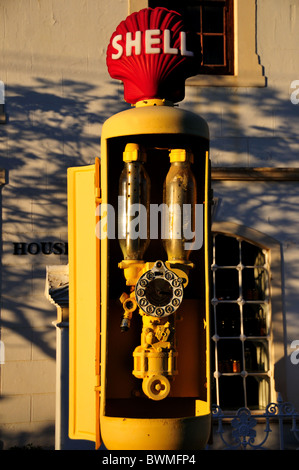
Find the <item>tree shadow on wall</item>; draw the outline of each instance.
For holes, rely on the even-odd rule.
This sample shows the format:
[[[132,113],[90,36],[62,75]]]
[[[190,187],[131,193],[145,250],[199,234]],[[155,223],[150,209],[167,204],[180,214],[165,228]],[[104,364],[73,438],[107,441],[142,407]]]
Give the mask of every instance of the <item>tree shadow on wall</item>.
[[[68,259],[67,254],[25,254],[13,255],[14,243],[40,243],[44,241],[53,242],[67,242],[67,167],[93,164],[96,157],[100,156],[101,127],[104,121],[112,115],[128,107],[118,99],[118,92],[114,84],[102,83],[98,86],[74,80],[55,81],[37,78],[32,88],[23,85],[6,87],[6,110],[9,118],[6,126],[0,126],[0,168],[4,168],[8,175],[7,184],[2,188],[0,205],[1,243],[1,291],[0,338],[5,344],[5,364],[1,367],[9,367],[9,361],[56,360],[56,330],[52,323],[56,318],[56,308],[45,298],[46,265],[67,265]],[[46,425],[39,435],[27,432],[16,433],[15,430],[2,441],[13,445],[24,446],[29,444],[46,446],[47,437],[52,445],[54,432],[53,425]],[[21,393],[24,374],[19,374],[14,385],[9,384],[8,388],[15,387],[9,394]],[[55,385],[49,390],[45,390],[41,384],[35,389],[32,384],[32,393],[53,392]],[[7,388],[2,390],[1,404],[7,403],[11,399],[5,392]],[[111,94],[107,94],[106,89],[111,90]],[[36,377],[37,382],[42,378]]]
[[[276,167],[291,166],[298,167],[298,136],[299,106],[291,103],[291,79],[278,87],[274,84],[263,87],[221,87],[221,77],[219,77],[219,87],[202,87],[190,86],[186,87],[186,98],[181,106],[201,115],[208,123],[210,130],[210,152],[213,166],[266,167]],[[217,80],[217,76],[213,76],[213,81]]]
[[[69,80],[59,83],[43,79],[37,79],[34,89],[22,86],[8,88],[6,105],[9,121],[7,125],[0,127],[0,166],[9,172],[9,181],[2,191],[2,287],[2,297],[1,328],[21,337],[32,344],[45,358],[55,359],[55,330],[51,324],[56,314],[53,308],[44,297],[45,269],[48,264],[67,264],[67,257],[51,255],[37,256],[13,256],[13,241],[29,241],[53,239],[67,241],[67,167],[91,164],[100,153],[100,137],[102,123],[112,115],[129,107],[119,97],[113,83],[96,86],[87,83]],[[186,100],[179,105],[203,116],[209,124],[211,133],[211,156],[213,165],[224,166],[228,164],[235,166],[297,166],[296,154],[297,122],[299,108],[291,104],[288,96],[282,96],[278,90],[267,88],[251,91],[247,89],[219,89],[215,87],[188,91]],[[256,194],[249,184],[243,199],[236,201],[234,193],[227,194],[226,203],[234,206],[235,213],[242,219],[245,212],[249,212],[251,203],[254,207],[251,224],[255,225],[258,217],[264,217],[262,194]],[[299,213],[294,199],[292,205],[283,204],[279,193],[273,185],[268,195],[285,213],[285,224],[290,218],[290,213]],[[250,118],[246,118],[246,108],[251,111]],[[115,180],[117,188],[119,175],[115,175]],[[274,122],[279,122],[279,127],[275,127]],[[112,90],[107,96],[106,89]],[[287,148],[292,150],[286,155]],[[42,329],[41,325],[50,327]],[[49,334],[50,328],[54,335]]]
[[[36,450],[34,451],[49,450],[54,450],[53,441],[54,429],[54,425],[50,424],[46,424],[39,429],[39,431],[33,432],[28,432],[24,431],[18,433],[17,445],[16,442],[15,434],[14,430],[10,431],[6,430],[5,432],[5,436],[3,436],[3,432],[0,433],[0,450],[23,451]]]
[[[7,183],[2,189],[1,219],[2,227],[2,263],[1,267],[2,283],[1,299],[2,305],[0,324],[2,331],[10,331],[29,341],[44,357],[55,358],[55,331],[51,323],[57,313],[44,296],[46,266],[50,264],[67,264],[67,255],[59,254],[13,255],[14,243],[24,243],[49,241],[67,242],[67,168],[91,164],[100,153],[101,126],[108,117],[128,107],[125,103],[120,101],[114,84],[107,83],[97,86],[84,82],[69,80],[59,82],[43,79],[35,79],[35,87],[13,86],[6,88],[6,109],[9,117],[7,125],[0,127],[0,167],[6,169],[9,178]],[[10,356],[9,348],[14,346],[7,346],[5,355]],[[54,332],[52,336],[47,329],[41,327],[48,327]],[[110,95],[102,89],[112,90]],[[38,328],[39,332],[32,333],[34,328]]]
[[[67,264],[67,258],[29,256],[12,258],[12,242],[22,238],[27,241],[37,234],[42,240],[50,238],[66,241],[67,231],[67,167],[92,164],[96,156],[100,156],[100,144],[101,126],[108,117],[129,107],[118,94],[115,82],[107,83],[97,86],[74,80],[59,82],[43,79],[36,79],[35,87],[17,86],[8,88],[6,105],[9,118],[8,125],[0,127],[0,166],[9,172],[9,181],[3,190],[3,227],[2,280],[8,288],[2,292],[3,305],[8,305],[10,300],[13,308],[7,306],[7,314],[1,316],[1,327],[16,330],[21,334],[35,323],[30,314],[24,315],[23,303],[34,295],[43,297],[44,268],[48,264]],[[284,166],[298,165],[296,148],[298,114],[299,109],[290,102],[289,96],[272,87],[255,89],[212,87],[201,88],[187,87],[185,100],[178,105],[200,114],[208,121],[211,134],[211,153],[212,165],[225,166],[229,155],[231,166]],[[264,217],[262,196],[254,193],[249,183],[245,190],[243,200],[239,200],[237,210],[233,194],[227,195],[225,204],[232,204],[240,219],[251,204],[252,223],[256,225],[257,217]],[[273,204],[286,213],[285,222],[289,219],[289,212],[297,213],[297,207],[294,201],[286,207],[275,186],[269,189]],[[33,304],[30,308],[47,321],[53,314],[53,309],[44,302],[42,307]],[[56,350],[45,341],[40,341],[38,346],[50,357],[54,358]],[[15,263],[22,265],[20,269],[14,269]],[[249,109],[251,118],[246,119],[246,114]]]
[[[219,87],[187,87],[186,98],[183,107],[201,115],[208,123],[210,130],[210,153],[212,167],[241,167],[245,169],[250,167],[299,168],[298,154],[299,150],[298,137],[299,105],[293,105],[290,99],[292,89],[287,87],[288,79],[284,78],[285,84],[276,85],[268,81],[268,86],[259,88],[231,88],[221,87],[221,80],[219,76]],[[287,249],[294,248],[298,242],[298,185],[296,181],[260,181],[229,181],[212,181],[215,195],[218,199],[216,219],[231,221],[254,228],[281,241],[283,248],[282,262]],[[298,263],[292,263],[292,279],[298,278],[299,273]],[[298,298],[298,287],[293,287],[292,296]]]

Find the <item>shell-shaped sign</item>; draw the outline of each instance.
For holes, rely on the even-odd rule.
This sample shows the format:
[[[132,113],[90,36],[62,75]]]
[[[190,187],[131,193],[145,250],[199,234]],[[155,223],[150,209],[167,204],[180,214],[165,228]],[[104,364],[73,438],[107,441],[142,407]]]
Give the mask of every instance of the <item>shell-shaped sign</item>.
[[[112,78],[121,80],[124,84],[124,98],[126,102],[134,104],[142,100],[159,98],[175,102],[181,101],[185,94],[185,78],[196,74],[198,61],[187,42],[187,33],[181,15],[160,7],[154,9],[148,8],[132,14],[119,24],[112,36],[107,51],[107,65],[109,73]]]

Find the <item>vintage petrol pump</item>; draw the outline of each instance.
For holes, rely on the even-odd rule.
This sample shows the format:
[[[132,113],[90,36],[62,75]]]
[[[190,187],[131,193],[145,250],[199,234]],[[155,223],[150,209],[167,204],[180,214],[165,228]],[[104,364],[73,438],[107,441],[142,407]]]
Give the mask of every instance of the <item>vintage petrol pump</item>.
[[[70,438],[95,440],[97,448],[101,442],[109,449],[203,449],[210,434],[209,296],[210,195],[209,131],[206,122],[200,117],[173,104],[184,98],[184,84],[186,77],[193,73],[194,54],[188,50],[188,43],[180,15],[162,8],[142,10],[128,17],[113,34],[107,52],[107,64],[111,77],[123,80],[125,98],[133,107],[112,116],[104,123],[101,139],[101,156],[94,165],[69,169],[68,179],[69,219],[70,317]]]

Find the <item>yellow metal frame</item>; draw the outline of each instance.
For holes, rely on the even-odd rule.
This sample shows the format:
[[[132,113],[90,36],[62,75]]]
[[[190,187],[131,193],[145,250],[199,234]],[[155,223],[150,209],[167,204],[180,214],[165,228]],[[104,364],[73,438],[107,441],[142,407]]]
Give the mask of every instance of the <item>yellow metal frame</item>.
[[[186,448],[186,441],[193,450],[204,447],[209,436],[211,420],[210,405],[210,376],[209,287],[209,226],[209,157],[207,151],[205,162],[205,224],[204,228],[205,260],[205,319],[207,400],[195,400],[194,416],[167,418],[127,418],[125,413],[121,416],[111,416],[106,414],[106,392],[105,385],[107,374],[107,344],[109,306],[108,289],[108,238],[97,239],[95,231],[98,219],[95,212],[100,203],[108,204],[108,151],[109,139],[131,136],[134,143],[134,137],[146,134],[161,134],[170,135],[183,134],[209,140],[209,131],[206,122],[200,117],[192,113],[169,105],[161,100],[139,103],[136,107],[114,115],[104,123],[101,141],[102,152],[101,161],[96,159],[95,164],[85,167],[69,168],[68,174],[69,281],[70,307],[69,327],[70,349],[70,370],[69,437],[75,439],[87,439],[95,442],[98,449],[102,439],[108,449],[161,449],[176,450]]]
[[[205,169],[205,184],[204,219],[205,259],[205,285],[206,317],[206,322],[205,326],[206,332],[206,343],[207,347],[206,354],[207,387],[207,402],[209,405],[209,410],[211,406],[211,382],[210,373],[211,369],[210,358],[210,300],[210,273],[211,259],[210,255],[211,243],[210,239],[211,235],[210,230],[210,203],[211,205],[210,196],[210,166],[209,153],[207,150],[206,154]]]
[[[94,189],[95,165],[72,168],[68,168],[68,210],[69,254],[69,345],[70,351],[69,372],[69,437],[75,439],[82,439],[94,441],[96,436],[96,405],[95,388],[97,384],[95,371],[96,337],[97,324],[96,319],[97,312],[96,259],[95,214],[95,193]]]
[[[164,418],[146,419],[106,416],[105,411],[106,392],[103,385],[101,392],[100,414],[97,418],[97,422],[100,427],[103,441],[109,449],[183,449],[187,440],[192,449],[203,448],[206,444],[210,431],[211,417],[210,404],[209,318],[205,318],[206,341],[207,349],[206,353],[207,359],[206,367],[207,375],[207,401],[196,400],[195,407],[195,412],[197,416],[181,418]],[[102,150],[101,161],[101,178],[102,202],[108,204],[108,180],[107,173],[108,151],[108,141],[114,137],[125,136],[131,136],[143,134],[182,134],[199,136],[209,141],[209,132],[207,124],[201,117],[187,111],[165,105],[159,100],[149,103],[145,102],[132,109],[114,115],[105,122],[102,131],[101,146]],[[102,310],[101,321],[101,381],[104,385],[106,372],[107,331],[108,289],[106,279],[108,279],[108,240],[104,238],[101,242],[101,306]],[[207,151],[205,165],[206,169],[205,182],[206,186],[205,199],[205,225],[204,229],[205,243],[205,277],[209,280],[209,216],[209,190],[208,186],[209,176],[209,159]],[[206,284],[206,315],[209,316],[209,286]]]

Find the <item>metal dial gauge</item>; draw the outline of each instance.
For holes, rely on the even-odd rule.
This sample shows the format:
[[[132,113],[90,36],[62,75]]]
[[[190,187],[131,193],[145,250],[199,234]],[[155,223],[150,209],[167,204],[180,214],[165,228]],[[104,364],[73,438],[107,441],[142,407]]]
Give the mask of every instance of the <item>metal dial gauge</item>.
[[[183,297],[183,280],[175,273],[167,268],[162,261],[158,260],[153,267],[153,268],[144,273],[139,279],[135,288],[135,297],[138,304],[142,311],[148,315],[159,317],[163,317],[171,314],[175,312],[181,304]]]

